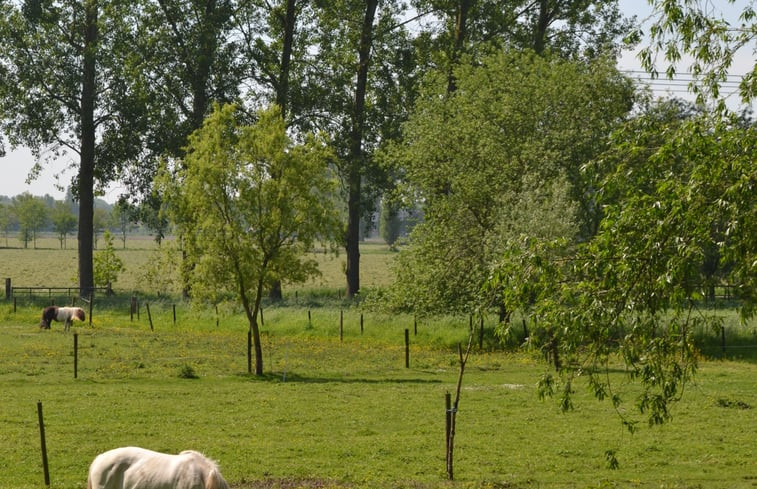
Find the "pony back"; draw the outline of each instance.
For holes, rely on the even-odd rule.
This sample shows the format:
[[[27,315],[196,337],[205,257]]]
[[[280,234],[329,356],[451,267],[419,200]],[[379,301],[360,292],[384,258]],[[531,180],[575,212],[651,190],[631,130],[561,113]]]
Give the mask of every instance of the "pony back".
[[[152,451],[137,447],[124,447],[111,450],[97,456],[90,466],[87,484],[87,489],[230,489],[214,462],[197,451],[185,451],[176,456]]]

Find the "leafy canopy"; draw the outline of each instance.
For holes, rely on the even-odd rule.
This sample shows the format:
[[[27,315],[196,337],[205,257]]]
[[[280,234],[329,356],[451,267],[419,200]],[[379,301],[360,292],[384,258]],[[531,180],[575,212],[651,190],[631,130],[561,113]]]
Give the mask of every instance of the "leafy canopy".
[[[607,176],[598,180],[598,200],[604,213],[597,235],[585,243],[569,246],[558,240],[512,239],[488,286],[501,292],[506,307],[528,313],[540,327],[531,339],[551,357],[561,380],[546,372],[541,382],[542,394],[560,393],[562,407],[571,408],[572,385],[576,377],[585,376],[598,399],[609,398],[630,430],[638,423],[622,405],[629,395],[651,425],[670,420],[670,405],[682,396],[686,383],[695,374],[697,354],[691,340],[694,329],[721,326],[718,318],[702,307],[709,284],[703,269],[715,250],[723,283],[734,285],[742,302],[741,312],[744,319],[753,315],[757,278],[757,246],[754,205],[757,176],[754,165],[755,129],[723,121],[715,123],[705,117],[667,122],[656,119],[658,112],[633,121],[615,136],[613,149],[591,166],[607,165]],[[640,389],[634,390],[611,384],[607,373],[617,359],[616,353]]]
[[[171,185],[164,174],[163,185],[172,189],[169,195],[172,214],[185,240],[185,250],[196,265],[191,273],[193,291],[199,297],[216,298],[219,291],[254,291],[257,281],[269,282],[275,276],[286,281],[302,281],[317,272],[314,260],[304,258],[304,253],[310,250],[318,238],[328,239],[333,231],[335,217],[331,200],[334,183],[327,168],[330,155],[326,141],[310,135],[304,144],[294,145],[288,136],[277,108],[261,111],[257,123],[250,126],[240,124],[234,104],[217,108],[190,138],[183,166],[171,178],[179,185]]]
[[[507,238],[526,232],[549,238],[562,237],[572,240],[593,228],[593,203],[581,167],[606,148],[610,131],[620,123],[630,107],[634,89],[607,61],[579,62],[543,58],[531,53],[501,52],[485,57],[481,62],[461,65],[456,72],[457,91],[446,95],[444,79],[431,82],[404,129],[403,140],[391,148],[386,157],[405,178],[408,199],[423,202],[424,221],[412,233],[410,251],[400,254],[395,298],[402,305],[420,311],[465,311],[491,306],[491,300],[480,293],[490,269],[502,253]]]

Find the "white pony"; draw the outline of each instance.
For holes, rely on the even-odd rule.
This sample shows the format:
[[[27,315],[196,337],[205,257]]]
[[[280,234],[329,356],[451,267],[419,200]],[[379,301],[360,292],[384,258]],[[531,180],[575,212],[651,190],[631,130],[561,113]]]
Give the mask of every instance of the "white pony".
[[[228,485],[222,476],[215,462],[195,451],[184,451],[177,455],[166,454],[136,447],[123,447],[104,452],[96,457],[89,468],[87,489],[228,489]]]
[[[64,322],[64,331],[68,331],[74,319],[75,320],[85,321],[85,313],[83,309],[79,307],[65,307],[49,306],[44,308],[42,314],[42,319],[39,328],[50,329],[52,319],[59,322]]]

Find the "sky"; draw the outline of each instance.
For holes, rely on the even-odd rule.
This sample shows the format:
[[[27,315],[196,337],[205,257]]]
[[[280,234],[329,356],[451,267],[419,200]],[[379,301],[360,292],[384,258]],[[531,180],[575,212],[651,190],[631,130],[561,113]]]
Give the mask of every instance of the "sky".
[[[68,157],[45,164],[36,179],[27,183],[28,176],[34,165],[35,161],[30,151],[24,147],[11,151],[7,148],[8,154],[0,159],[0,195],[13,196],[26,192],[40,196],[48,194],[59,200],[63,199],[66,187],[70,182],[75,170],[70,167],[76,155],[72,154]],[[687,99],[684,82],[676,86],[664,79],[651,82],[648,75],[644,74],[636,55],[641,46],[636,49],[623,52],[619,62],[619,68],[630,72],[642,82],[650,82],[653,90],[657,96],[676,96]],[[635,15],[642,26],[647,25],[651,10],[646,0],[620,0],[619,4],[622,12],[629,17]],[[754,63],[754,54],[751,49],[746,49],[737,54],[732,73],[742,74],[751,69]],[[117,184],[112,184],[102,198],[113,204],[124,190]],[[727,18],[735,18],[743,6],[753,0],[737,0],[733,6],[724,2],[715,2],[727,5],[732,11],[724,13]],[[686,71],[685,61],[678,71]],[[64,190],[59,190],[56,186],[62,186]]]

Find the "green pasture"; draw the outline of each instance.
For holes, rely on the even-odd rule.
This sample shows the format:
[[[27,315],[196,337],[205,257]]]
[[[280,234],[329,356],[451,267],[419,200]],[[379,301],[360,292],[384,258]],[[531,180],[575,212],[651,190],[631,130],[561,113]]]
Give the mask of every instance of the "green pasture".
[[[468,337],[468,319],[459,317],[419,318],[368,311],[332,298],[341,285],[340,259],[325,259],[324,279],[301,289],[297,299],[287,296],[286,306],[265,305],[262,331],[265,377],[259,378],[246,374],[247,323],[235,306],[196,308],[177,300],[140,293],[139,316],[129,314],[129,296],[140,288],[118,289],[116,298],[96,300],[91,319],[65,333],[58,322],[49,330],[38,329],[40,309],[51,297],[19,298],[16,304],[0,299],[0,488],[44,488],[37,405],[42,403],[52,488],[85,488],[87,467],[96,454],[116,446],[135,445],[167,452],[196,449],[217,460],[233,488],[295,489],[300,488],[489,488],[757,488],[757,382],[754,323],[740,324],[731,310],[720,309],[729,344],[724,355],[717,332],[698,332],[703,354],[698,375],[674,408],[672,423],[628,434],[609,402],[596,402],[579,381],[573,412],[561,413],[555,400],[539,401],[534,384],[547,367],[538,352],[501,346],[488,319],[481,349],[477,341],[465,372],[457,422],[454,483],[446,481],[444,443],[445,393],[454,391],[458,375],[457,345]],[[39,253],[50,253],[50,264],[61,261],[58,250],[20,250],[13,261],[5,261],[12,249],[1,249],[0,274],[12,277],[15,285],[32,285],[18,277],[27,277],[41,285],[67,285],[34,276]],[[376,243],[365,247],[362,256],[368,283],[388,280],[387,263],[395,256]],[[635,390],[618,365],[610,374],[624,399],[631,400]],[[142,248],[130,243],[123,256],[148,256],[154,245],[148,240]],[[621,467],[611,471],[604,456],[609,449],[615,451]],[[405,366],[404,330],[410,334],[410,367]],[[74,358],[74,332],[78,348]]]
[[[516,487],[645,487],[686,488],[753,487],[757,479],[754,438],[757,431],[755,376],[757,365],[749,362],[704,361],[694,384],[675,408],[673,423],[628,435],[608,403],[596,402],[579,386],[576,410],[562,415],[554,401],[538,401],[534,385],[545,365],[534,351],[508,352],[476,348],[466,369],[458,418],[454,484],[444,481],[444,393],[454,390],[458,374],[457,353],[450,345],[467,337],[467,323],[450,318],[416,323],[412,317],[365,314],[361,335],[358,310],[326,307],[311,310],[310,322],[305,307],[267,308],[263,336],[266,377],[257,379],[246,374],[246,324],[237,314],[178,307],[176,324],[170,304],[153,304],[151,331],[143,304],[138,319],[114,304],[93,314],[93,324],[79,324],[67,335],[56,322],[50,332],[36,328],[39,309],[28,305],[15,310],[7,302],[0,307],[0,432],[0,488],[31,488],[44,486],[37,418],[37,401],[43,406],[52,488],[83,488],[88,464],[96,454],[115,446],[136,445],[171,452],[193,447],[218,460],[228,480],[237,488],[278,487]],[[605,450],[615,450],[622,466],[611,471],[605,463]],[[404,329],[410,329],[410,368],[405,368]],[[634,391],[619,371],[611,373],[630,397]],[[73,331],[77,334],[77,379],[74,375]]]

